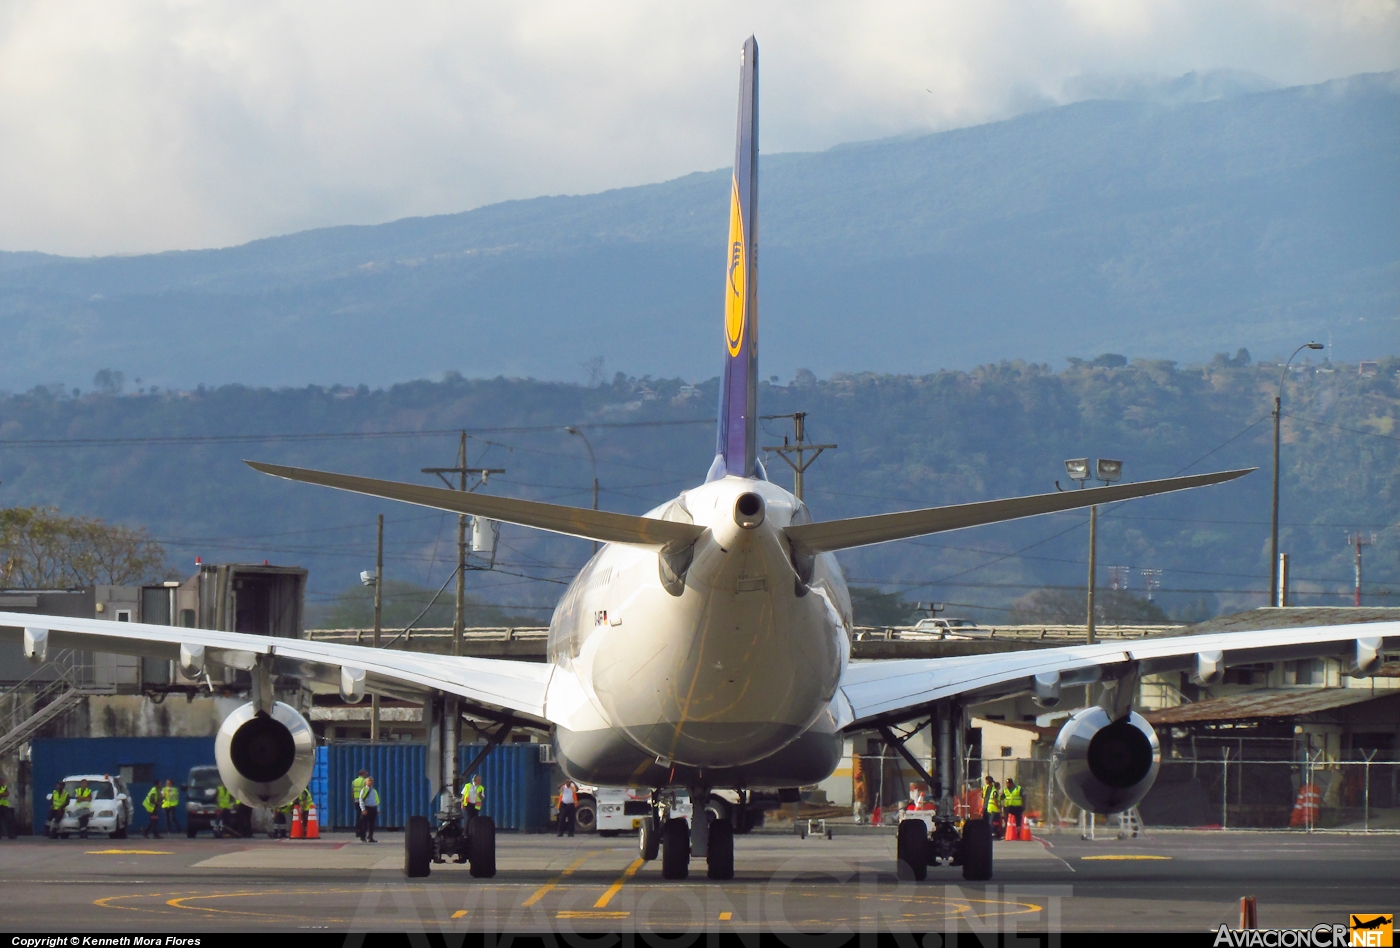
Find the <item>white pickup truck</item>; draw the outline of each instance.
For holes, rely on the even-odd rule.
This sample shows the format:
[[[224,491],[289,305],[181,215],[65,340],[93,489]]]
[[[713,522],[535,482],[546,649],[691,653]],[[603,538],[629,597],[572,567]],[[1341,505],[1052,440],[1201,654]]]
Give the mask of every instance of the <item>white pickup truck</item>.
[[[579,790],[579,800],[575,813],[577,832],[597,832],[603,836],[615,836],[623,832],[632,832],[640,829],[642,819],[650,813],[650,791],[637,789],[581,786]],[[672,817],[690,817],[691,806],[688,795],[680,794],[670,810]]]

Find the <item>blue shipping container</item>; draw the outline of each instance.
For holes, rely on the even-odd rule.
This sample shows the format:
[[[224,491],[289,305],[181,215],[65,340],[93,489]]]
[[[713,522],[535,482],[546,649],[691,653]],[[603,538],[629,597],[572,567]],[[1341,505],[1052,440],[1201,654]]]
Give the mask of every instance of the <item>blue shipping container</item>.
[[[400,829],[411,815],[432,816],[426,772],[426,745],[397,743],[332,744],[318,751],[326,760],[326,799],[324,825],[337,829],[353,828],[358,810],[352,796],[352,783],[361,768],[373,776],[381,798],[379,826]],[[539,744],[505,744],[494,749],[479,769],[488,794],[484,814],[492,817],[499,828],[533,833],[548,827],[550,798],[549,766],[541,761]],[[478,753],[483,745],[465,745],[459,748],[459,771]]]
[[[139,737],[135,738],[38,738],[31,743],[31,795],[36,835],[42,835],[47,807],[46,797],[58,780],[73,774],[122,774],[125,767],[131,775],[127,785],[133,797],[134,827],[138,832],[146,823],[146,814],[141,805],[154,780],[162,783],[171,778],[177,786],[185,784],[191,767],[215,764],[213,737]],[[185,795],[182,791],[177,818],[183,828]]]

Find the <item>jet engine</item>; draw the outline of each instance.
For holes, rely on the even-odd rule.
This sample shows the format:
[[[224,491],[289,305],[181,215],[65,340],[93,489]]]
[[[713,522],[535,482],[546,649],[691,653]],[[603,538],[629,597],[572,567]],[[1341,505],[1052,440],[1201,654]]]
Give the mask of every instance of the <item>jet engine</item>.
[[[1099,814],[1120,813],[1141,802],[1155,780],[1160,766],[1160,747],[1155,733],[1146,720],[1135,712],[1115,722],[1101,707],[1091,706],[1073,714],[1057,736],[1053,750],[1054,772],[1058,784],[1071,800],[1085,810]]]
[[[293,801],[307,785],[313,770],[315,754],[314,734],[308,722],[293,707],[281,702],[275,702],[270,713],[257,710],[255,703],[251,702],[240,707],[225,719],[216,737],[215,752],[217,765],[224,784],[237,799],[251,807],[278,807]]]

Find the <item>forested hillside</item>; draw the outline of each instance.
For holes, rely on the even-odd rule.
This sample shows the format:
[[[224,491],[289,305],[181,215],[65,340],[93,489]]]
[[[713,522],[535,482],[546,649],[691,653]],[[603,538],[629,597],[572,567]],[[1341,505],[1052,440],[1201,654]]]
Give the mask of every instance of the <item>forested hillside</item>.
[[[716,383],[619,376],[593,387],[515,379],[417,381],[389,387],[266,389],[232,386],[181,391],[124,390],[108,375],[105,395],[41,389],[0,399],[0,505],[48,505],[146,528],[170,551],[172,571],[187,573],[195,557],[308,565],[314,602],[328,605],[373,563],[374,514],[386,513],[387,578],[435,589],[445,581],[455,554],[451,516],[267,478],[240,463],[248,458],[429,483],[421,468],[452,465],[459,429],[468,429],[470,464],[506,468],[484,490],[587,506],[592,475],[586,446],[562,427],[575,424],[595,449],[603,508],[639,513],[700,481],[712,458]],[[849,373],[821,380],[803,369],[790,385],[764,384],[759,401],[764,415],[806,411],[809,439],[838,443],[807,474],[807,499],[820,519],[1053,490],[1067,456],[1120,457],[1130,481],[1251,465],[1262,470],[1230,485],[1107,507],[1100,516],[1100,583],[1108,585],[1111,566],[1130,567],[1129,591],[1144,593],[1144,569],[1161,570],[1155,601],[1180,618],[1264,603],[1267,579],[1271,405],[1280,370],[1238,355],[1193,367],[1104,356],[1055,372],[1042,365],[1010,362],[920,376]],[[1366,550],[1366,602],[1393,603],[1400,579],[1400,359],[1390,358],[1364,378],[1355,364],[1296,364],[1284,388],[1282,546],[1292,555],[1300,602],[1349,603],[1353,563],[1347,535],[1358,529],[1377,538]],[[947,601],[951,612],[1006,620],[1018,599],[1045,588],[1079,589],[1085,581],[1086,514],[1065,514],[842,553],[851,581],[911,600]],[[497,606],[542,620],[590,544],[506,526],[493,569],[470,573],[479,621],[495,621]],[[790,419],[765,419],[765,445],[792,434]],[[792,483],[781,460],[768,460],[772,479]],[[342,600],[339,615],[363,614]]]

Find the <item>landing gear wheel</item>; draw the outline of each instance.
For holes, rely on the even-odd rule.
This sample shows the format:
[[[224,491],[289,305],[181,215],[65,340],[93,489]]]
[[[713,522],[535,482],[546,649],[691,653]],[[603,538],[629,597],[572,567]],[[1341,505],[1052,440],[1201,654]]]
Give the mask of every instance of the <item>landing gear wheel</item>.
[[[467,847],[470,864],[470,874],[475,878],[492,878],[496,873],[496,851],[494,822],[490,817],[478,816],[470,820]]]
[[[410,878],[422,878],[429,876],[432,851],[431,831],[427,817],[422,816],[410,816],[407,821],[405,835],[405,875]]]
[[[668,819],[661,829],[662,875],[665,880],[682,880],[688,877],[690,853],[689,825],[687,820],[683,818]]]
[[[659,851],[661,834],[658,830],[656,819],[650,815],[642,819],[639,831],[639,856],[645,861],[653,861],[657,858]]]
[[[993,851],[991,827],[986,819],[967,820],[963,829],[963,877],[970,881],[986,881],[992,878]]]
[[[584,801],[578,805],[575,812],[574,821],[577,832],[584,833],[591,833],[597,831],[597,812],[594,803]]]
[[[725,818],[710,821],[710,826],[707,851],[707,877],[712,880],[731,880],[734,874],[734,833],[731,823]]]
[[[905,819],[898,824],[897,847],[897,872],[900,880],[924,881],[927,873],[928,855],[928,836],[926,827],[923,821],[918,819]]]

